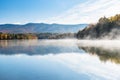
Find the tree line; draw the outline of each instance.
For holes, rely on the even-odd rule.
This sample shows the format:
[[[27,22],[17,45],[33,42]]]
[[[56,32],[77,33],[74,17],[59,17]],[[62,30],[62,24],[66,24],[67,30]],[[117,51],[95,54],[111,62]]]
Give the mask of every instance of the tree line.
[[[76,36],[75,35],[77,34],[73,33],[16,33],[18,34],[10,33],[4,33],[0,32],[0,40],[7,40],[20,39],[58,39],[71,38],[75,38]]]
[[[0,40],[5,40],[18,39],[37,39],[37,36],[34,34],[28,33],[24,34],[20,34],[8,33],[4,33],[0,32]]]
[[[94,39],[99,38],[99,39],[107,37],[109,37],[109,39],[114,39],[120,35],[120,31],[119,33],[120,29],[120,14],[117,14],[117,15],[110,17],[106,18],[108,17],[101,17],[97,23],[95,24],[91,24],[87,26],[87,27],[82,30],[80,30],[77,34],[77,38],[84,39]]]

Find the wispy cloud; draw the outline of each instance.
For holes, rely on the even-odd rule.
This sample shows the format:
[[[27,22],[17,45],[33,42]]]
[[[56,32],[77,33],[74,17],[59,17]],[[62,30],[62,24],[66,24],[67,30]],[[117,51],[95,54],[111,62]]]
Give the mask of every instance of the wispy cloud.
[[[120,8],[119,10],[120,6],[120,0],[87,0],[86,2],[80,3],[80,4],[75,6],[71,9],[70,9],[62,14],[58,16],[56,16],[47,20],[45,20],[45,22],[52,23],[58,23],[67,24],[71,24],[86,23],[93,23],[97,22],[97,21],[100,17],[105,16],[107,17],[112,16],[116,14],[119,14],[120,12]]]

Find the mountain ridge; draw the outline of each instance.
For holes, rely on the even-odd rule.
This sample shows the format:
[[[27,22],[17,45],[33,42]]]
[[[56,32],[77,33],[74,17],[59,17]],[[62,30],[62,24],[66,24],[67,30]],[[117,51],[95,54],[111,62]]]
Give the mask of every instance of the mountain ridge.
[[[69,32],[74,33],[78,32],[79,29],[83,29],[86,25],[87,27],[87,24],[71,24],[73,25],[67,24],[57,24],[53,23],[55,24],[40,23],[29,23],[25,24],[0,24],[0,32],[5,33],[71,33]]]

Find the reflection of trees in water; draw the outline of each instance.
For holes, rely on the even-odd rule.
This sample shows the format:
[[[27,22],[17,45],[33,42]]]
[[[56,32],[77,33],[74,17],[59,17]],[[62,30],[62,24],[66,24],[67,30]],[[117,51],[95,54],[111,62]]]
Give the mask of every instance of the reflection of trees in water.
[[[79,49],[82,49],[86,52],[93,55],[97,55],[98,56],[100,60],[104,62],[109,61],[113,62],[117,64],[120,64],[120,50],[116,49],[111,49],[113,50],[103,48],[101,47],[82,47],[84,46],[80,47],[79,45]]]

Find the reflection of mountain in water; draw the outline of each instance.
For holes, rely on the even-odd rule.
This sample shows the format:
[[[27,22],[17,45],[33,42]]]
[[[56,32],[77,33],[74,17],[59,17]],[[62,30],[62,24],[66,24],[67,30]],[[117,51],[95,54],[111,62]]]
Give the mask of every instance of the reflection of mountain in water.
[[[97,55],[101,61],[106,62],[106,61],[110,61],[115,63],[120,64],[120,50],[116,49],[111,49],[113,50],[109,49],[106,49],[102,47],[89,47],[91,46],[87,47],[82,47],[84,46],[80,47],[79,45],[79,49],[83,49],[84,51],[93,55]]]
[[[44,55],[51,54],[66,53],[71,53],[75,52],[78,53],[83,51],[81,50],[79,50],[77,46],[62,46],[55,44],[57,45],[53,45],[49,44],[51,45],[45,45],[47,44],[40,41],[30,41],[32,42],[26,41],[20,41],[14,40],[16,41],[12,40],[11,41],[9,40],[2,40],[4,41],[0,41],[0,54],[3,55],[13,55],[20,54],[35,55]]]

